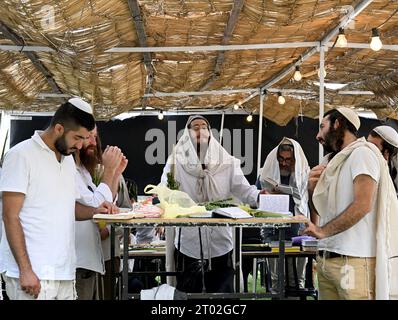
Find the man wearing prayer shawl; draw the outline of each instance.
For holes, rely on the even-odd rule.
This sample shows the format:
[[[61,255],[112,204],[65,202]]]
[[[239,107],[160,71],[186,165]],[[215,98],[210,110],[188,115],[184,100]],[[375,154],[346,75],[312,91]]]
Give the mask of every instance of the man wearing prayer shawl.
[[[375,128],[369,133],[367,140],[377,146],[387,162],[389,170],[390,175],[393,181],[395,189],[397,190],[398,177],[397,176],[397,162],[398,140],[398,134],[396,130],[389,126],[382,125]]]
[[[175,156],[175,165],[174,176],[179,185],[179,190],[185,192],[197,203],[220,200],[236,197],[241,201],[250,205],[256,207],[260,191],[254,186],[250,185],[243,174],[240,165],[240,161],[229,154],[212,135],[209,123],[204,117],[196,115],[189,118],[182,136],[177,143],[174,154],[170,156],[164,169],[162,177],[162,184],[167,182],[167,174],[170,170]],[[177,270],[191,270],[188,276],[181,275],[177,276],[177,289],[187,292],[203,292],[199,260],[202,253],[205,260],[205,286],[207,292],[233,292],[233,284],[232,251],[233,247],[231,227],[202,227],[199,232],[197,228],[185,227],[176,229],[175,236],[175,262]]]
[[[357,131],[360,126],[360,119],[353,110],[342,107],[326,113],[321,123],[317,139],[329,153],[327,167],[318,166],[311,170],[309,180],[309,190],[312,195],[313,208],[320,216],[319,226],[308,221],[304,233],[319,238],[317,266],[320,299],[398,299],[398,202],[393,184],[389,174],[387,163],[376,146],[362,138],[357,139]]]
[[[297,194],[289,195],[289,210],[295,215],[302,215],[309,218],[308,197],[307,185],[308,181],[308,176],[310,169],[304,153],[299,143],[293,139],[285,137],[268,155],[263,166],[259,180],[260,183],[268,178],[280,184],[288,185],[297,190]],[[297,258],[296,266],[298,281],[295,285],[295,277],[293,271],[293,259],[289,258],[289,274],[288,274],[290,286],[298,285],[300,288],[304,288],[305,282],[305,274],[306,258]],[[277,272],[277,263],[276,259],[268,259],[270,267],[273,288],[277,286],[278,273]],[[300,224],[292,224],[290,228],[286,230],[286,239],[290,241],[292,237],[298,236]],[[278,240],[278,234],[272,229],[265,229],[264,232],[265,237],[272,241]],[[281,193],[277,190],[266,190],[270,193]]]

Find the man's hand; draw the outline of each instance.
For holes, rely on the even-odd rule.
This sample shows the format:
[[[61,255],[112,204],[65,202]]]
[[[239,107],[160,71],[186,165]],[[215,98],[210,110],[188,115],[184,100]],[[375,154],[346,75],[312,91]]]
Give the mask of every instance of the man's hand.
[[[270,192],[268,190],[264,189],[262,189],[259,194],[270,194]]]
[[[302,234],[312,236],[318,239],[322,239],[326,237],[327,236],[323,230],[322,227],[317,226],[307,219],[307,221],[305,225],[307,227],[303,230]]]
[[[102,241],[103,240],[107,239],[110,235],[109,230],[105,227],[99,230],[100,231],[100,235]]]
[[[164,227],[157,227],[155,230],[155,235],[159,236],[160,237],[164,234],[165,230]]]
[[[126,168],[128,163],[128,159],[122,154],[122,156],[119,164],[116,168],[115,172],[115,176],[118,177],[123,173]]]
[[[119,165],[123,155],[121,151],[118,147],[114,146],[107,146],[103,153],[102,157],[102,161],[104,166],[104,170],[116,170],[116,169]]]
[[[30,270],[22,271],[20,273],[20,277],[19,277],[21,289],[26,293],[33,296],[36,300],[40,292],[41,288],[41,286],[40,281],[31,268]]]
[[[119,208],[114,204],[110,202],[106,201],[104,201],[99,207],[95,209],[95,214],[100,213],[114,214],[119,213]]]
[[[322,165],[318,165],[314,167],[311,170],[309,174],[308,183],[308,192],[312,195],[320,177],[323,171],[325,170],[326,166]]]

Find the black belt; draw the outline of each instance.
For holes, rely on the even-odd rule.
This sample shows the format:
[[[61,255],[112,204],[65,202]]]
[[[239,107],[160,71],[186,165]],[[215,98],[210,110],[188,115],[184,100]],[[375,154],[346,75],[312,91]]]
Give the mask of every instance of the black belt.
[[[340,254],[333,252],[321,250],[320,251],[319,249],[318,254],[320,257],[325,257],[326,259],[331,258],[333,258],[344,257],[345,255]]]

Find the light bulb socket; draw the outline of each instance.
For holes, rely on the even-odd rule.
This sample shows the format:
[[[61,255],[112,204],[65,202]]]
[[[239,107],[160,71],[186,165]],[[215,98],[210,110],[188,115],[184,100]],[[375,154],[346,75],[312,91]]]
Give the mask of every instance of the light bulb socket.
[[[339,28],[339,35],[345,35],[345,33],[343,28]]]
[[[372,38],[375,37],[380,37],[380,31],[376,28],[372,28]]]
[[[295,67],[295,71],[300,71],[300,66],[296,65]]]

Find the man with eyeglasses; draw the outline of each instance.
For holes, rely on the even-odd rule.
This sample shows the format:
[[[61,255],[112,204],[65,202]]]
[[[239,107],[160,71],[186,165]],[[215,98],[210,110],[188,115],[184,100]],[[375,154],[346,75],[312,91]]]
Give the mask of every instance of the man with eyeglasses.
[[[264,187],[270,194],[279,194],[283,193],[277,188],[274,188],[263,182],[268,179],[274,181],[279,185],[287,185],[292,187],[296,191],[293,195],[289,195],[289,211],[296,215],[309,216],[307,182],[310,169],[305,155],[299,143],[293,139],[287,138],[283,138],[279,145],[272,150],[266,159],[257,183],[258,188]],[[296,264],[298,281],[297,285],[301,288],[304,288],[305,280],[305,272],[306,258],[298,258]],[[269,263],[271,272],[272,286],[276,286],[278,277],[277,270],[277,263],[275,259],[269,259]],[[293,224],[286,231],[286,240],[291,240],[291,238],[299,235],[300,224]],[[263,233],[266,241],[274,241],[278,240],[278,235],[273,229],[265,229]],[[289,268],[289,285],[295,284],[295,277],[293,271],[293,260],[288,258]]]

